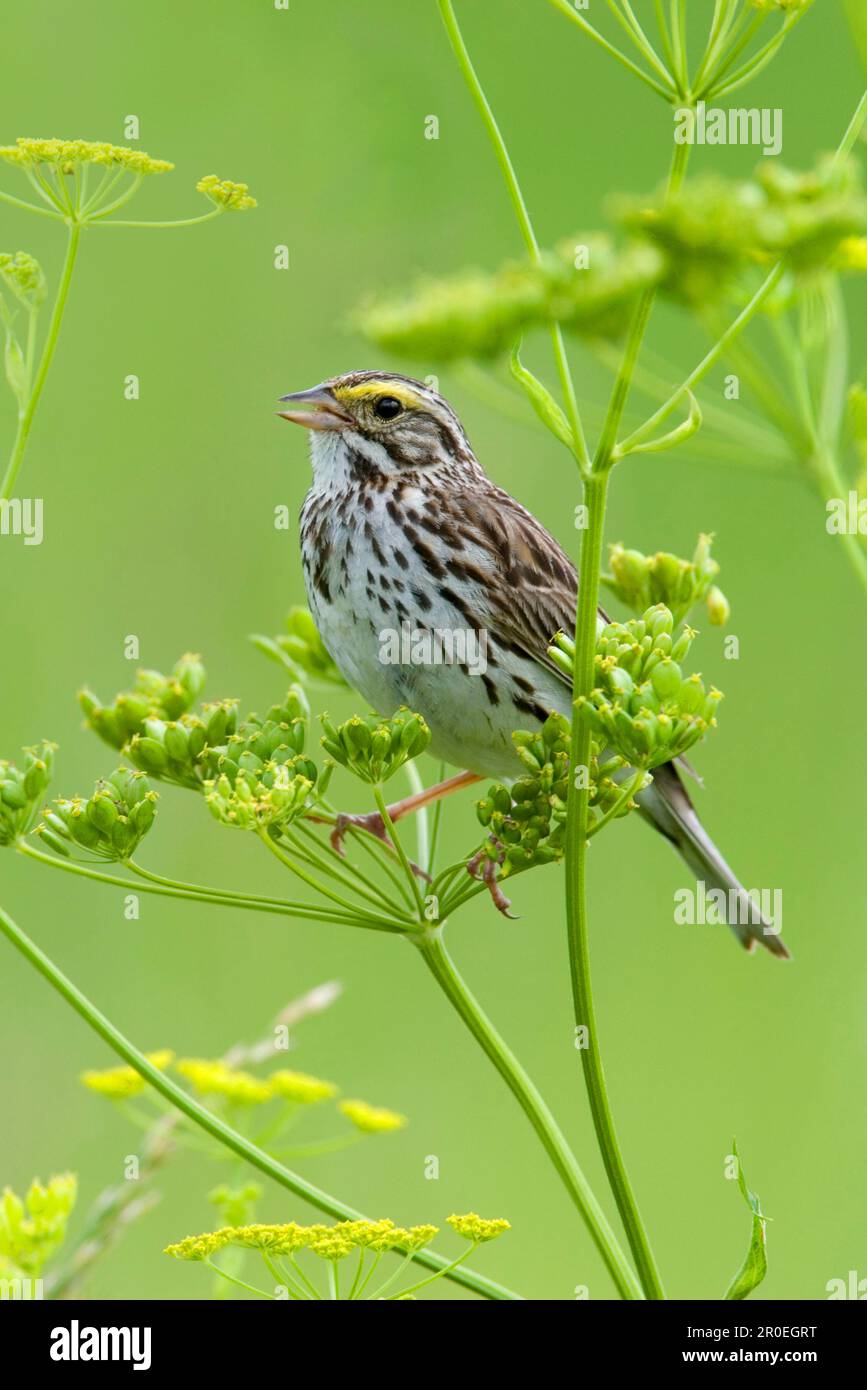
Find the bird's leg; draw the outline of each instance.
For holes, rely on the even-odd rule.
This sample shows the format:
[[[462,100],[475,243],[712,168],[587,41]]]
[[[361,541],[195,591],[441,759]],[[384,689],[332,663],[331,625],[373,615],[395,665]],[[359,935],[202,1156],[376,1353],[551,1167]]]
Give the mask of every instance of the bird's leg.
[[[391,823],[396,823],[405,817],[463,788],[482,780],[478,774],[466,771],[400,800],[387,807]],[[352,814],[342,813],[338,815],[331,835],[332,848],[343,854],[343,838],[350,828],[358,828],[366,831],[386,843],[390,843],[383,818],[379,812],[363,814]],[[414,869],[422,876],[427,877],[426,873],[414,865]]]
[[[491,858],[485,846],[467,863],[467,871],[471,877],[485,884],[494,904],[501,913],[511,920],[517,920],[509,910],[512,902],[504,894],[497,879],[498,868],[502,866],[504,855],[498,841],[493,842],[498,845],[499,853],[496,859]]]

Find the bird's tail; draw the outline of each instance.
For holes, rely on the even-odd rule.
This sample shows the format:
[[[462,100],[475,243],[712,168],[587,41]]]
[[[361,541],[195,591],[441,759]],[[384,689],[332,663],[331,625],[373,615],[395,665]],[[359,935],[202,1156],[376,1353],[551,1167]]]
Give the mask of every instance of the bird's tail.
[[[675,767],[670,762],[655,769],[652,786],[637,797],[644,816],[672,842],[695,877],[710,889],[722,889],[727,907],[725,919],[744,947],[752,952],[757,941],[778,958],[788,959],[790,954],[779,934],[779,928],[766,918],[730,868],[704,829]]]

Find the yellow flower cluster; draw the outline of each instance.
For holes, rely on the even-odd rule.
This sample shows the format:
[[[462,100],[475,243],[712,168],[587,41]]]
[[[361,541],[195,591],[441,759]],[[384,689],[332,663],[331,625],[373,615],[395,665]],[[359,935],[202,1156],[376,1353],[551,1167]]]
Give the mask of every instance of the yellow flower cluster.
[[[268,1082],[259,1079],[246,1072],[231,1067],[219,1060],[181,1059],[177,1064],[177,1071],[190,1081],[195,1091],[200,1095],[219,1095],[236,1104],[253,1105],[265,1103],[272,1098],[272,1091]]]
[[[196,186],[197,191],[204,194],[217,206],[227,211],[241,211],[257,207],[257,200],[249,194],[247,184],[233,182],[229,180],[221,180],[215,175],[209,175],[202,178]]]
[[[853,236],[845,238],[840,242],[832,261],[831,268],[835,270],[848,271],[867,271],[867,236]]]
[[[331,1226],[320,1224],[302,1226],[294,1222],[283,1224],[258,1224],[236,1227],[223,1227],[216,1231],[186,1238],[166,1248],[165,1253],[182,1260],[204,1260],[223,1247],[230,1245],[259,1250],[270,1256],[290,1255],[299,1249],[307,1249],[324,1259],[335,1260],[343,1259],[357,1249],[370,1249],[376,1252],[414,1253],[430,1243],[438,1232],[438,1227],[428,1224],[406,1228],[397,1226],[389,1218],[376,1221],[359,1220],[339,1222]],[[480,1222],[481,1218],[469,1216],[464,1220]],[[499,1223],[504,1230],[509,1223]],[[484,1238],[489,1239],[500,1230]],[[490,1226],[498,1223],[482,1223]]]
[[[45,299],[46,287],[44,275],[38,262],[28,252],[20,251],[12,255],[0,252],[0,277],[21,302],[30,308],[36,308]]]
[[[303,1104],[314,1104],[334,1097],[338,1092],[338,1087],[334,1084],[303,1073],[284,1069],[272,1073],[268,1079],[273,1096]]]
[[[45,1262],[63,1242],[69,1216],[75,1204],[77,1193],[77,1180],[73,1174],[66,1173],[55,1176],[44,1186],[35,1178],[22,1200],[7,1186],[0,1198],[0,1276],[20,1271],[29,1276],[38,1276]]]
[[[81,140],[41,139],[19,137],[14,146],[0,147],[0,158],[20,166],[28,166],[43,163],[58,167],[63,174],[70,174],[77,164],[94,164],[111,167],[122,167],[139,176],[165,172],[173,169],[174,165],[168,161],[153,159],[144,152],[103,142],[90,142]]]
[[[346,1100],[339,1103],[338,1109],[357,1128],[366,1133],[376,1133],[391,1132],[405,1127],[408,1121],[405,1116],[387,1109],[372,1106],[361,1100]]]
[[[262,1105],[274,1099],[302,1105],[314,1105],[334,1098],[339,1092],[339,1087],[332,1082],[301,1072],[281,1068],[263,1079],[230,1065],[220,1059],[181,1058],[175,1064],[176,1071],[187,1080],[198,1095],[203,1097],[218,1096],[239,1105]],[[148,1084],[132,1067],[121,1066],[103,1070],[88,1070],[81,1075],[81,1082],[91,1090],[114,1100],[125,1100],[139,1095]],[[407,1117],[387,1109],[373,1106],[361,1100],[347,1100],[338,1103],[338,1109],[359,1131],[370,1134],[393,1132],[407,1126]],[[161,1070],[168,1068],[175,1059],[172,1051],[163,1050],[147,1054],[148,1060]]]
[[[80,1079],[85,1086],[97,1093],[116,1100],[122,1100],[134,1097],[141,1093],[147,1084],[142,1076],[132,1066],[120,1066],[103,1070],[89,1070],[82,1073]],[[147,1060],[160,1070],[165,1070],[173,1060],[174,1053],[165,1049],[146,1054]]]
[[[464,1215],[452,1215],[447,1218],[448,1224],[462,1237],[474,1243],[486,1242],[496,1238],[511,1228],[509,1222],[504,1219],[483,1219],[475,1213],[469,1213]]]

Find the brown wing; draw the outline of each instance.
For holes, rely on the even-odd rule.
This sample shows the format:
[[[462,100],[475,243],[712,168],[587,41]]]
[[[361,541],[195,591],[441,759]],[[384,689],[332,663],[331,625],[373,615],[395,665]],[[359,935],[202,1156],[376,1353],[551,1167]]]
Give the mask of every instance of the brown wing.
[[[488,553],[496,581],[488,584],[491,619],[499,639],[556,673],[565,685],[569,683],[547,655],[547,648],[557,631],[574,631],[578,586],[578,571],[553,536],[523,507],[502,490],[489,483],[484,489],[475,488],[453,499],[460,509],[462,532]]]

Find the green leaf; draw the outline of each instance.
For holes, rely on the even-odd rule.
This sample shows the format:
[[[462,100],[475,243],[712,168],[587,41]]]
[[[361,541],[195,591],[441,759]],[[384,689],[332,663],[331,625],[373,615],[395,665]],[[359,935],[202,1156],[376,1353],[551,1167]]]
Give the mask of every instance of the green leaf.
[[[724,1295],[725,1301],[744,1300],[764,1280],[767,1271],[766,1236],[766,1219],[762,1213],[760,1198],[748,1189],[736,1143],[733,1140],[732,1151],[738,1166],[737,1177],[739,1189],[752,1215],[752,1225],[749,1249],[744,1261]]]
[[[5,346],[4,363],[6,378],[11,390],[22,407],[26,400],[29,385],[27,367],[19,344],[11,329],[7,329]]]
[[[520,342],[513,349],[510,359],[510,370],[512,375],[525,391],[536,414],[543,424],[570,450],[574,450],[574,440],[572,431],[565,414],[542,383],[521,363],[519,354]]]
[[[625,450],[618,446],[614,451],[615,459],[623,458],[630,454],[663,452],[685,442],[697,432],[703,423],[703,415],[697,400],[691,391],[687,391],[689,402],[689,411],[687,419],[670,431],[656,439],[637,443]]]

